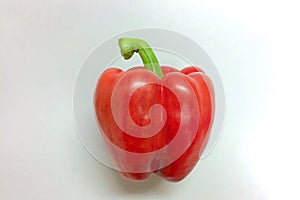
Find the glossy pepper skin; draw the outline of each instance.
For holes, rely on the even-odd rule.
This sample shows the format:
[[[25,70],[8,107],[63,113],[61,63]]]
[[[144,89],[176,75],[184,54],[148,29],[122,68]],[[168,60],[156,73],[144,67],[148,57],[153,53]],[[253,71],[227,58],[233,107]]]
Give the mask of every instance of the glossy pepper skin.
[[[184,68],[180,71],[170,66],[162,66],[156,65],[158,73],[153,70],[142,67],[135,67],[126,71],[116,68],[110,68],[104,71],[99,80],[95,92],[94,101],[96,116],[109,153],[116,167],[122,176],[131,180],[144,180],[154,173],[169,181],[177,182],[183,179],[190,173],[197,163],[201,155],[205,148],[209,135],[210,128],[212,124],[214,112],[214,101],[213,86],[208,76],[199,68],[192,66]],[[138,158],[119,151],[118,149],[139,154],[145,154],[160,150],[166,146],[170,145],[177,136],[179,129],[182,133],[184,138],[176,143],[175,147],[166,149],[163,154],[155,154],[152,156]],[[163,126],[158,128],[154,124],[154,129],[149,129],[147,134],[147,127],[155,120],[159,121],[164,121]],[[164,113],[158,110],[155,115],[151,110],[154,105],[163,105]],[[135,131],[134,125],[141,127],[146,127],[145,131]],[[142,58],[145,66],[150,63]],[[183,129],[181,125],[182,121],[186,124]],[[149,64],[158,63],[156,59]],[[178,151],[182,151],[179,155],[174,155]],[[130,52],[128,58],[132,56],[133,52]],[[135,132],[135,135],[128,132]]]

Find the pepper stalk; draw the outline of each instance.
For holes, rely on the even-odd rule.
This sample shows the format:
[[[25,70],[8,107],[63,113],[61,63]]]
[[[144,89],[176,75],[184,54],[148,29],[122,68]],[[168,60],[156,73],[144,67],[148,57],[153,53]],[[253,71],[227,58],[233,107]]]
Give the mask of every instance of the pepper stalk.
[[[162,78],[163,76],[162,70],[157,58],[150,46],[143,40],[134,38],[120,38],[119,41],[119,46],[121,50],[121,53],[125,60],[126,60],[130,59],[133,55],[135,53],[139,53],[140,56],[143,62],[145,68],[155,73],[158,77]]]

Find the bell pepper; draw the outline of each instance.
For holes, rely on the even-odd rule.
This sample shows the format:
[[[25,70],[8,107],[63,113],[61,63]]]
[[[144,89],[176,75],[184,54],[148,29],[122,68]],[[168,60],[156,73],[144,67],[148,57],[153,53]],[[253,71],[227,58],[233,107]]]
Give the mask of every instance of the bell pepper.
[[[134,67],[126,71],[116,68],[108,68],[101,74],[96,87],[94,97],[94,102],[96,117],[108,151],[114,165],[123,177],[130,180],[144,180],[154,173],[169,181],[177,182],[183,179],[190,173],[197,163],[207,143],[214,116],[214,94],[212,81],[200,68],[193,66],[186,67],[180,71],[170,66],[161,66],[153,51],[145,41],[134,38],[120,38],[119,43],[122,55],[126,60],[131,58],[135,52],[139,54],[145,66]]]

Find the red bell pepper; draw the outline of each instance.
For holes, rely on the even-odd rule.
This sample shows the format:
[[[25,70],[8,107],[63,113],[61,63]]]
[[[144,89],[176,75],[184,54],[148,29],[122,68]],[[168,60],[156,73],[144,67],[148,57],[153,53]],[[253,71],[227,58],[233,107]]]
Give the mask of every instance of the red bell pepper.
[[[134,67],[126,71],[115,68],[109,68],[103,72],[99,80],[95,91],[94,102],[97,119],[110,156],[115,166],[125,178],[133,180],[142,180],[147,178],[151,173],[155,173],[167,180],[176,182],[181,180],[189,174],[197,163],[206,145],[213,120],[214,112],[214,95],[212,82],[202,70],[194,66],[186,67],[180,71],[172,67],[166,66],[160,66],[154,52],[144,40],[129,38],[120,38],[119,43],[122,55],[126,59],[130,59],[135,52],[139,53],[145,67]]]

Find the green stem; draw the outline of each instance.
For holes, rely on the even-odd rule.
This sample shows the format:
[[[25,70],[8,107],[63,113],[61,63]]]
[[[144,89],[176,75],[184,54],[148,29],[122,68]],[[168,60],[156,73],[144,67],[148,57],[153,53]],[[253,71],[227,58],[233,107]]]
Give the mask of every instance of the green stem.
[[[163,74],[161,68],[157,59],[153,51],[148,44],[144,41],[140,39],[132,38],[120,38],[119,40],[119,44],[121,51],[122,56],[126,59],[126,60],[131,58],[135,52],[139,54],[143,62],[145,68],[152,71],[153,72],[161,78],[163,77]]]

